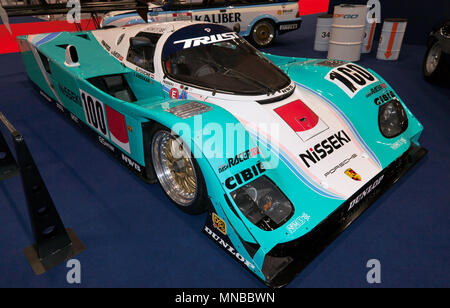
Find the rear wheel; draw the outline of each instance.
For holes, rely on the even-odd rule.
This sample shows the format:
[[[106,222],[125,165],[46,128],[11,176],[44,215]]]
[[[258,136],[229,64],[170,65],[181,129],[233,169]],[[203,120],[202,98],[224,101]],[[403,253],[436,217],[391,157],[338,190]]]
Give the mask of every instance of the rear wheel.
[[[207,196],[206,187],[204,179],[200,169],[195,159],[192,155],[187,145],[167,128],[160,125],[155,125],[152,136],[151,147],[152,164],[157,178],[161,186],[166,194],[173,203],[183,211],[190,214],[199,214],[203,212],[208,208],[209,200]]]
[[[257,47],[262,48],[267,47],[272,43],[275,38],[276,34],[275,26],[273,22],[267,19],[265,19],[257,22],[253,27],[251,31],[251,39],[254,44]]]

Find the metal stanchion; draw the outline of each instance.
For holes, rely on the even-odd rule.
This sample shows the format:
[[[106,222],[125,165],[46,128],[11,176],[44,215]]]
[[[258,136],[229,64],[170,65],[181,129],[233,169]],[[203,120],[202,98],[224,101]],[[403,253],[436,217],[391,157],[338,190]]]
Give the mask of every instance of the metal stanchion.
[[[84,245],[70,228],[66,229],[59,215],[43,180],[22,135],[17,131],[4,115],[0,111],[0,122],[2,122],[11,134],[17,158],[17,164],[14,160],[4,138],[0,132],[0,152],[5,153],[5,157],[0,162],[1,168],[7,168],[2,164],[5,159],[11,163],[11,159],[19,167],[23,186],[27,202],[28,211],[32,229],[35,240],[35,244],[24,249],[24,252],[35,274],[39,275],[79,253],[85,249]],[[14,167],[10,165],[11,171]]]

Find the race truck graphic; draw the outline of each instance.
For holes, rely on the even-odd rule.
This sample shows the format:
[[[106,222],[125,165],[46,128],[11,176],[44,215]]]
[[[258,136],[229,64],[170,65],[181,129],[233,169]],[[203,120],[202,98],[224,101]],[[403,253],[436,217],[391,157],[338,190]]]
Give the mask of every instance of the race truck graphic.
[[[284,286],[388,188],[427,153],[418,143],[423,127],[384,79],[373,71],[352,63],[331,60],[285,57],[261,53],[240,36],[225,26],[203,22],[178,21],[135,25],[75,33],[67,32],[21,36],[18,40],[27,73],[42,95],[67,115],[72,122],[91,135],[126,167],[148,183],[159,183],[171,203],[188,214],[208,213],[203,232],[253,274],[270,287]],[[388,95],[384,100],[375,100],[383,95]]]

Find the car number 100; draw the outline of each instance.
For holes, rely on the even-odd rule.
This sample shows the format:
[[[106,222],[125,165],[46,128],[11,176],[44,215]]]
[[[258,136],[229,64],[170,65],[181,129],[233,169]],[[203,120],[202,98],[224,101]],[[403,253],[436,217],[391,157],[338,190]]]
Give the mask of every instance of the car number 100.
[[[107,130],[105,118],[105,114],[104,107],[103,103],[99,100],[93,97],[80,89],[80,93],[82,100],[87,123],[98,132],[107,137]]]

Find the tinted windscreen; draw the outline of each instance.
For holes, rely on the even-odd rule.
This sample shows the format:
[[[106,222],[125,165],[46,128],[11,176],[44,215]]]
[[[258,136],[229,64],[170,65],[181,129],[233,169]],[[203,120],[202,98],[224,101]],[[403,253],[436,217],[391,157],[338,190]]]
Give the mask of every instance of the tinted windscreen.
[[[206,24],[208,25],[195,25],[184,28],[174,33],[175,38],[169,38],[163,51],[163,66],[168,77],[178,81],[215,91],[246,95],[258,95],[272,93],[290,85],[290,78],[268,60],[247,42],[235,33],[222,26]],[[179,34],[180,31],[191,33],[199,32],[204,36],[184,36]],[[186,28],[196,27],[195,31],[187,32]]]

